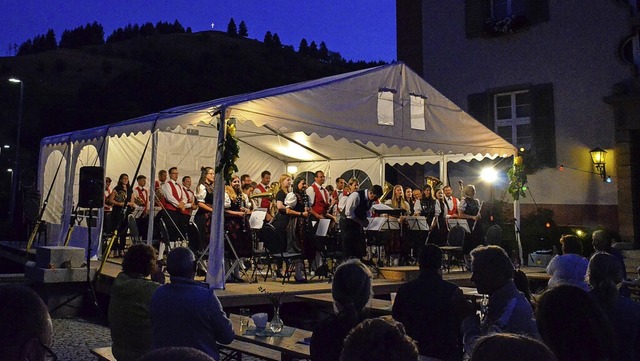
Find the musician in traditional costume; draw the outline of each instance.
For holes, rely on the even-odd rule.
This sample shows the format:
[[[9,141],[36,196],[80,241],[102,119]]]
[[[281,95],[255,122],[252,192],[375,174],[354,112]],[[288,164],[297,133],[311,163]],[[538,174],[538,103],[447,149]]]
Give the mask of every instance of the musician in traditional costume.
[[[262,194],[267,193],[270,189],[271,173],[266,170],[261,173],[261,181],[256,186],[254,190],[254,194]],[[270,197],[260,197],[256,199],[260,202],[259,203],[260,208],[264,208],[269,209],[271,201]]]
[[[112,232],[111,218],[112,206],[109,200],[111,192],[111,186],[112,180],[109,176],[105,178],[104,201],[104,214],[103,218],[104,222],[103,228],[103,232],[107,234]]]
[[[196,256],[201,253],[209,242],[210,236],[213,197],[213,193],[215,177],[215,170],[211,167],[201,167],[201,174],[195,194],[197,205],[197,211],[194,220],[199,232],[198,242],[193,242],[190,240],[189,246]]]
[[[409,210],[408,215],[412,216],[413,215],[417,213],[415,210],[415,204],[416,200],[413,196],[413,192],[412,188],[408,187],[404,188],[405,195],[405,199],[409,206]]]
[[[160,207],[163,200],[164,195],[162,191],[162,186],[166,183],[167,177],[167,171],[165,170],[161,170],[158,172],[158,176],[155,182],[154,186],[155,198],[154,202],[156,206]]]
[[[359,188],[359,181],[355,178],[350,178],[346,186],[343,191],[343,196],[339,198],[338,207],[338,219],[344,213],[343,211],[346,201],[346,200],[351,193],[357,191]]]
[[[405,245],[403,241],[403,234],[402,230],[405,220],[407,214],[409,214],[410,208],[409,204],[406,200],[404,191],[402,185],[394,185],[391,199],[387,200],[385,204],[395,209],[401,209],[405,211],[404,215],[397,218],[393,216],[387,216],[391,219],[398,219],[400,229],[396,230],[390,230],[387,245],[387,250],[388,254],[401,254],[408,250],[408,245]]]
[[[369,223],[367,217],[372,205],[382,196],[383,192],[382,187],[378,185],[374,185],[370,189],[358,190],[352,193],[347,197],[343,211],[344,216],[340,220],[340,225],[342,240],[343,253],[346,258],[358,258],[360,259],[366,255],[366,246],[363,227],[367,227]]]
[[[248,174],[243,174],[241,177],[241,186],[243,186],[247,184],[250,185],[252,184],[252,180],[250,175]]]
[[[182,185],[178,181],[179,172],[176,166],[169,169],[169,180],[164,183],[161,188],[164,198],[162,204],[164,209],[163,218],[169,234],[169,242],[175,242],[181,240],[186,240],[186,230],[190,216],[189,208],[187,208],[188,200],[187,195]]]
[[[192,182],[191,177],[189,176],[184,176],[182,179],[182,185],[185,191],[187,198],[187,202],[185,208],[189,210],[190,214],[194,215],[193,214],[193,210],[195,210],[196,206],[195,197],[195,193],[191,190]]]
[[[242,184],[241,187],[243,193],[247,195],[248,198],[249,196],[249,201],[248,208],[252,211],[258,208],[259,205],[257,199],[250,197],[252,196],[255,189],[255,187],[250,183],[248,184]]]
[[[142,207],[142,212],[138,218],[136,218],[136,225],[138,229],[138,233],[142,240],[146,240],[149,220],[149,191],[145,188],[146,184],[146,176],[140,174],[136,179],[137,185],[133,191],[133,203],[138,207]]]
[[[446,219],[447,214],[445,210],[446,208],[444,200],[444,192],[442,188],[436,188],[435,193],[435,197],[434,216],[430,223],[430,232],[428,240],[428,243],[432,243],[441,246],[445,245],[447,241],[448,231],[448,227]]]
[[[314,183],[305,190],[309,201],[311,217],[310,218],[311,222],[326,218],[331,218],[334,222],[336,218],[329,214],[330,202],[330,194],[323,186],[326,180],[324,172],[316,170],[314,178]],[[311,256],[311,254],[315,254],[315,266],[318,267],[322,264],[322,259],[317,249],[314,250],[308,249],[306,256]],[[315,248],[316,248],[314,243],[309,246]],[[312,259],[312,257],[306,259]]]
[[[118,183],[109,196],[109,203],[113,205],[112,212],[112,225],[118,233],[118,237],[114,246],[113,244],[113,257],[123,257],[126,244],[126,240],[128,225],[126,218],[129,209],[132,192],[129,182],[128,175],[123,173],[119,176]]]
[[[415,206],[415,211],[418,215],[423,216],[427,218],[427,224],[431,224],[435,215],[435,211],[436,201],[433,195],[432,189],[431,185],[426,185],[424,186],[419,198],[416,199]]]
[[[453,194],[452,187],[448,185],[443,188],[444,196],[445,209],[447,218],[458,218],[458,205],[459,201]]]
[[[248,207],[249,199],[246,194],[242,193],[240,177],[237,175],[233,175],[230,184],[225,187],[224,214],[224,229],[239,258],[244,258],[252,256],[252,243],[249,222],[247,217],[251,212]],[[240,277],[239,268],[236,267],[227,282],[244,282]],[[232,257],[233,255],[226,242],[228,256]]]
[[[468,185],[464,187],[463,192],[464,197],[460,202],[458,206],[458,217],[467,220],[471,234],[469,238],[469,242],[465,242],[463,251],[465,254],[470,252],[474,248],[484,243],[484,235],[482,226],[479,221],[481,217],[480,210],[481,212],[482,203],[475,197],[476,193],[475,185]]]

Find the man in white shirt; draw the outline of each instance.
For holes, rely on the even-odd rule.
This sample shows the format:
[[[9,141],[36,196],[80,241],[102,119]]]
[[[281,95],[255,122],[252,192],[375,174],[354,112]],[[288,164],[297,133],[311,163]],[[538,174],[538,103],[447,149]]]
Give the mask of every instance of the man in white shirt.
[[[260,194],[265,193],[270,190],[271,173],[266,170],[261,173],[261,181],[257,185],[254,190],[254,194]],[[258,202],[260,208],[264,208],[269,209],[271,201],[269,197],[261,197],[256,199]]]
[[[444,200],[445,210],[447,214],[447,218],[458,218],[458,199],[452,195],[452,187],[448,185],[443,188],[444,194]]]
[[[175,241],[179,239],[184,239],[187,224],[189,220],[189,212],[186,206],[188,202],[187,196],[183,186],[177,182],[179,173],[177,167],[173,167],[169,169],[169,180],[162,185],[162,189],[164,196],[164,201],[163,203],[166,213],[162,213],[166,216],[164,220],[168,230],[170,241]]]
[[[378,185],[374,185],[369,189],[359,190],[351,193],[346,200],[344,209],[345,217],[340,218],[340,226],[342,237],[342,244],[345,258],[362,258],[366,253],[366,245],[363,230],[368,224],[367,214],[375,201],[381,197],[383,192],[382,187]]]
[[[330,205],[330,193],[322,186],[324,185],[326,178],[323,171],[315,171],[314,183],[306,189],[306,192],[311,210],[312,220],[317,220],[327,218],[333,218],[328,212]]]

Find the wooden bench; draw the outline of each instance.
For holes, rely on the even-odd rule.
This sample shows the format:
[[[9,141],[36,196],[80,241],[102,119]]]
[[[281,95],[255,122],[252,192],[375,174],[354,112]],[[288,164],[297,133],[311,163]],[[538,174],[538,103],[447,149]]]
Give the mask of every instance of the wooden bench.
[[[90,350],[90,353],[96,356],[97,356],[98,360],[101,361],[117,361],[115,357],[113,356],[112,349],[111,347],[101,347],[99,348],[95,348]]]
[[[281,361],[281,353],[278,351],[244,341],[235,340],[227,345],[219,345],[220,361],[238,360],[238,361],[242,360],[242,355],[247,355],[266,360]]]

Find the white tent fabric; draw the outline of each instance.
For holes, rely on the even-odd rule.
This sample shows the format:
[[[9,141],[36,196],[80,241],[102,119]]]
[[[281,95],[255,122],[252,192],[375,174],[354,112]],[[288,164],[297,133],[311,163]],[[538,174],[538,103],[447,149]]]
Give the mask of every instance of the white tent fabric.
[[[128,173],[132,179],[141,157],[140,174],[145,174],[152,185],[157,170],[178,166],[182,176],[190,175],[195,185],[199,177],[199,168],[203,165],[213,166],[219,136],[217,128],[221,118],[238,120],[236,136],[240,144],[240,158],[237,162],[241,173],[247,173],[257,180],[262,170],[269,169],[276,178],[290,166],[297,166],[298,172],[324,170],[330,180],[351,169],[365,170],[374,184],[384,182],[384,164],[441,163],[441,180],[446,171],[445,162],[511,156],[516,152],[514,147],[463,111],[402,63],[395,63],[377,67],[300,83],[178,107],[115,124],[44,138],[41,143],[39,189],[46,190],[50,185],[61,154],[67,159],[64,176],[59,176],[56,182],[64,185],[64,195],[60,195],[56,184],[45,219],[50,224],[50,239],[60,239],[65,232],[77,187],[78,157],[86,145],[94,146],[99,156],[93,165],[105,164],[106,174],[112,178],[114,187],[119,173]],[[216,238],[222,240],[222,232],[213,221],[212,246]],[[224,284],[219,273],[212,283],[219,288]],[[385,118],[378,113],[386,108],[389,112]],[[218,199],[222,194],[222,187],[216,187]],[[221,207],[215,209],[222,218]],[[148,139],[151,144],[144,152]],[[63,217],[57,212],[64,208]]]

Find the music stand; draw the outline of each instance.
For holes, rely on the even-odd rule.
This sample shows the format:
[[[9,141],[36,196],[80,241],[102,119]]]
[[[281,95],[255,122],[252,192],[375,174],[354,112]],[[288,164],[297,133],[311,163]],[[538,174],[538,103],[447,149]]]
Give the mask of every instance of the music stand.
[[[408,230],[417,231],[429,231],[429,226],[427,223],[427,218],[424,216],[407,216],[406,220],[408,224]]]
[[[471,233],[468,223],[466,219],[456,218],[449,218],[445,221],[447,221],[448,228],[451,229],[456,226],[459,226],[464,229],[466,233]]]

